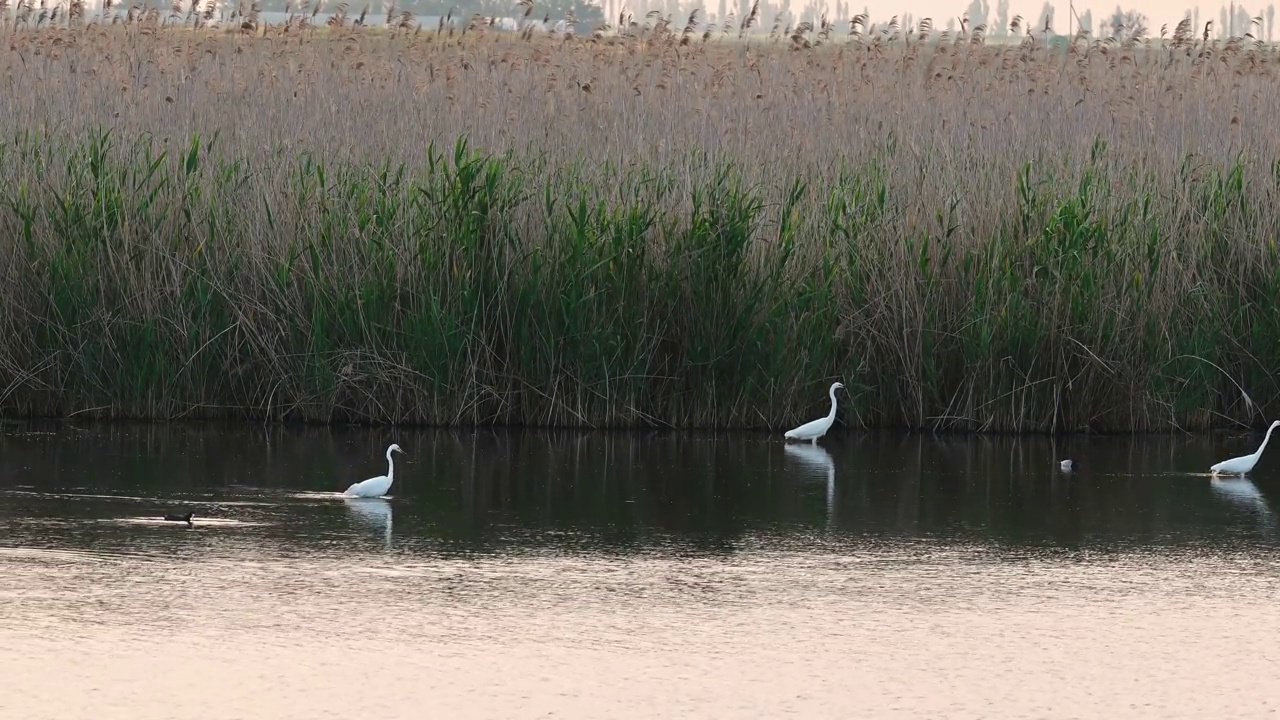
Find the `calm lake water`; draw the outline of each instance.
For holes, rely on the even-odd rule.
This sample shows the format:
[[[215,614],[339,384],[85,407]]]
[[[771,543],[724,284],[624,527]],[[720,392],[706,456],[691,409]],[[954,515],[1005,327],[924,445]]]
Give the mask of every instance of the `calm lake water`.
[[[399,718],[1261,718],[1280,713],[1273,672],[1280,657],[1280,578],[1274,502],[1280,495],[1280,450],[1262,460],[1251,479],[1216,482],[1204,475],[1211,462],[1254,451],[1262,435],[1061,440],[846,434],[813,448],[758,434],[436,432],[197,425],[146,426],[65,424],[0,426],[0,718],[71,720]],[[344,500],[336,494],[352,482],[386,472],[385,447],[401,444],[390,500]],[[1075,474],[1061,474],[1056,461],[1069,455],[1081,464]],[[194,528],[158,517],[194,511]]]

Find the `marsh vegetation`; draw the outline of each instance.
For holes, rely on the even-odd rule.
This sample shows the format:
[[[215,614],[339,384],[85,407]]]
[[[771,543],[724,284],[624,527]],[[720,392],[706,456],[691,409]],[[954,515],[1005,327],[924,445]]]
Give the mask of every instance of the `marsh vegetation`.
[[[10,25],[3,31],[0,166],[0,411],[10,415],[91,415],[151,418],[206,417],[589,426],[788,427],[820,410],[832,380],[846,383],[842,425],[987,430],[1145,430],[1262,422],[1279,411],[1280,235],[1280,53],[1251,40],[1205,41],[1184,24],[1163,40],[1075,38],[1067,49],[1048,46],[1034,29],[1020,43],[986,44],[979,32],[942,36],[926,26],[849,34],[802,26],[761,36],[651,18],[579,35],[496,31],[480,20],[447,31],[392,17],[388,27],[255,23],[196,28],[159,10],[109,22]]]

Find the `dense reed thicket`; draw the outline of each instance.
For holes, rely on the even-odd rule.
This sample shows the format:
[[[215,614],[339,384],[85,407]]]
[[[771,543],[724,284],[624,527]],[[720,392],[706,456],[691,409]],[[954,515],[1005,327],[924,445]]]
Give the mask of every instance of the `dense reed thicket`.
[[[587,38],[290,27],[224,35],[138,23],[7,32],[0,67],[9,95],[0,113],[0,311],[0,412],[10,415],[95,415],[161,418],[220,416],[443,423],[782,428],[824,412],[826,385],[843,379],[842,421],[852,426],[1011,430],[1140,430],[1255,422],[1280,413],[1280,255],[1280,88],[1276,50],[1252,44],[1192,42],[1185,30],[1166,44],[1077,40],[1068,51],[1047,49],[1033,34],[1020,45],[988,47],[975,35],[938,42],[884,35],[743,42],[656,30]]]

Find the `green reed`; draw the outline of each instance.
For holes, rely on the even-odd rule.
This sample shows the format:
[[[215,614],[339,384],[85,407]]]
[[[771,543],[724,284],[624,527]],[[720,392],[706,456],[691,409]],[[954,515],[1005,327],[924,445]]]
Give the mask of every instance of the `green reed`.
[[[852,426],[1014,431],[1197,428],[1234,421],[1256,423],[1276,412],[1280,355],[1280,256],[1258,206],[1280,186],[1280,164],[1188,158],[1177,173],[1163,175],[1110,160],[1101,141],[1085,157],[1027,164],[1009,183],[997,217],[977,217],[961,195],[925,213],[905,205],[898,190],[915,172],[889,146],[819,177],[793,176],[755,182],[728,158],[692,151],[682,165],[593,167],[582,161],[478,152],[464,142],[428,149],[421,163],[340,164],[318,155],[280,153],[268,167],[222,150],[216,138],[193,137],[179,147],[102,133],[83,141],[19,133],[0,146],[0,230],[0,412],[16,416],[77,414],[160,419],[222,416],[302,420],[582,426],[785,427],[822,413],[829,382],[845,381],[841,420]]]

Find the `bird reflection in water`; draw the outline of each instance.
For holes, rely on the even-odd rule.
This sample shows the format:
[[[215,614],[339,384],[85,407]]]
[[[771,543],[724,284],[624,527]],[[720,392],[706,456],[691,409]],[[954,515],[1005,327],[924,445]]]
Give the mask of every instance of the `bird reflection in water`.
[[[383,530],[385,550],[390,551],[392,534],[393,516],[390,502],[382,498],[344,498],[344,503],[354,519],[362,524],[372,528],[379,528]]]
[[[835,485],[835,466],[833,458],[825,449],[815,444],[784,444],[783,448],[787,455],[796,460],[809,471],[806,476],[825,479],[826,485],[827,528],[833,527],[835,522],[835,505],[834,501]]]
[[[1232,478],[1211,478],[1210,486],[1214,494],[1222,501],[1241,510],[1257,514],[1265,529],[1270,530],[1274,529],[1274,517],[1269,507],[1265,497],[1252,481],[1243,477]]]

